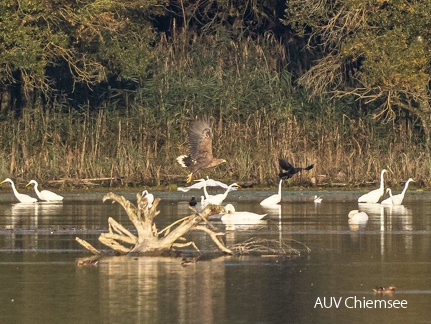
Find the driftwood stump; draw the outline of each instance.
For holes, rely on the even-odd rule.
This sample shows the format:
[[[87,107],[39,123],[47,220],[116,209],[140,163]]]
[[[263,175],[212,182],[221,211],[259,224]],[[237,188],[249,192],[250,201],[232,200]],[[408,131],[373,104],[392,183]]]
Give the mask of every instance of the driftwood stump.
[[[157,209],[160,199],[156,198],[153,203],[151,208],[148,208],[148,203],[146,198],[137,193],[137,207],[122,196],[117,195],[111,192],[104,196],[103,201],[111,200],[120,204],[124,209],[137,231],[137,236],[132,233],[111,217],[108,218],[109,232],[100,234],[99,241],[119,254],[123,254],[134,253],[142,255],[161,255],[171,250],[176,247],[192,246],[197,248],[194,242],[178,243],[187,232],[195,230],[203,231],[209,235],[220,250],[229,254],[233,254],[231,250],[226,247],[217,237],[225,233],[216,232],[214,228],[207,221],[208,217],[212,215],[224,212],[224,207],[215,205],[209,205],[199,213],[195,209],[195,213],[176,221],[159,232],[153,219],[160,213]],[[75,238],[81,245],[93,254],[101,254],[98,250],[82,239]]]

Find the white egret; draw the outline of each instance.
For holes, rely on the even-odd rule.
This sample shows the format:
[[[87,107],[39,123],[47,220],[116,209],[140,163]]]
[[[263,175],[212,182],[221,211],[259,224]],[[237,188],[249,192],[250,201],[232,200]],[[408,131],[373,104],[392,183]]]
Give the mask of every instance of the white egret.
[[[24,194],[20,194],[16,189],[14,183],[10,178],[7,178],[0,183],[1,184],[8,182],[11,184],[13,192],[16,198],[22,203],[33,203],[37,202],[37,199],[28,195]]]
[[[154,195],[150,193],[146,190],[145,189],[142,193],[142,197],[146,197],[147,199],[148,204],[148,208],[151,208],[154,200]]]
[[[386,190],[390,197],[382,201],[381,204],[392,205],[401,205],[403,201],[406,191],[410,182],[415,181],[411,178],[409,178],[405,184],[405,185],[401,193],[396,195],[392,195],[391,189],[389,188]]]
[[[381,171],[380,182],[380,187],[377,189],[371,191],[359,197],[358,200],[359,203],[377,203],[384,193],[384,179],[383,174],[388,170],[384,169]]]
[[[221,217],[221,221],[233,224],[238,222],[244,224],[244,222],[255,222],[263,218],[268,214],[259,214],[245,211],[241,212],[237,212],[232,204],[228,204],[224,207],[227,213],[225,214]]]
[[[282,182],[283,180],[281,179],[279,183],[278,193],[271,196],[267,198],[260,202],[260,205],[266,206],[269,205],[275,205],[281,202],[281,188]]]
[[[321,203],[322,201],[322,200],[321,196],[319,196],[315,195],[314,198],[314,203]]]
[[[192,189],[202,189],[204,186],[209,187],[220,187],[224,189],[228,189],[228,185],[219,181],[213,180],[215,179],[210,179],[207,175],[206,179],[207,178],[206,180],[202,179],[198,180],[195,180],[199,182],[187,187],[179,187],[178,186],[177,191],[187,192]],[[232,190],[236,190],[236,188],[232,188]]]
[[[358,210],[351,210],[348,215],[349,221],[356,222],[363,222],[368,220],[368,216],[365,212],[361,212]]]
[[[32,180],[25,186],[27,187],[31,185],[33,185],[37,196],[39,199],[39,200],[51,202],[58,201],[62,201],[64,197],[57,194],[53,192],[48,190],[44,190],[40,191],[38,189],[38,185],[37,181],[33,180]]]
[[[240,185],[236,183],[232,183],[234,184],[229,185],[225,193],[221,194],[220,194],[209,196],[209,194],[205,200],[205,203],[208,204],[221,205],[222,203],[226,198],[228,194],[232,189],[235,186],[239,188],[240,188]],[[205,189],[207,188],[205,187],[204,187]]]

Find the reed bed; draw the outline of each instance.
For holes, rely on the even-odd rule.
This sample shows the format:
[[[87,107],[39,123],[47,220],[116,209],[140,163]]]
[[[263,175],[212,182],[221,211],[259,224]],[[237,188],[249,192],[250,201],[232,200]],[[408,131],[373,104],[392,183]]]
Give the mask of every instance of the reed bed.
[[[184,183],[187,172],[176,163],[175,157],[188,151],[188,128],[195,116],[204,114],[212,116],[214,132],[213,152],[215,156],[225,158],[229,163],[201,173],[228,182],[238,181],[261,185],[276,184],[278,171],[278,157],[285,157],[294,165],[305,166],[314,162],[315,168],[290,180],[289,184],[308,186],[318,185],[355,187],[377,182],[381,168],[389,168],[388,183],[395,186],[412,177],[419,186],[430,187],[430,158],[415,123],[406,118],[384,123],[363,111],[351,107],[345,102],[309,102],[301,91],[293,86],[290,74],[282,68],[288,60],[285,50],[271,36],[234,42],[215,35],[204,38],[179,35],[173,40],[161,39],[157,45],[157,59],[154,63],[151,79],[145,81],[134,93],[133,102],[113,100],[98,108],[86,107],[73,108],[59,102],[49,108],[40,106],[24,109],[21,118],[16,119],[12,113],[0,117],[0,173],[3,178],[10,177],[22,182],[35,178],[45,184],[54,180],[65,180],[64,184],[73,183],[80,179],[96,179],[113,178],[109,185],[136,186],[166,186]]]

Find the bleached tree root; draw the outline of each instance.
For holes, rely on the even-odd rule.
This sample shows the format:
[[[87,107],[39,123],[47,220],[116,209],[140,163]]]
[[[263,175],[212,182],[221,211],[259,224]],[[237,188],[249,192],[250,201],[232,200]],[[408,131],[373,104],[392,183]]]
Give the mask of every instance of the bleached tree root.
[[[160,201],[159,197],[155,199],[151,208],[148,208],[148,203],[146,198],[137,193],[137,207],[122,196],[117,195],[111,192],[104,196],[103,201],[111,200],[120,204],[124,209],[137,231],[137,236],[129,231],[111,217],[108,219],[109,233],[102,233],[99,237],[100,242],[117,253],[122,255],[130,253],[145,255],[161,255],[171,250],[175,247],[193,246],[198,252],[199,250],[194,242],[179,243],[185,234],[193,230],[197,230],[202,231],[209,235],[219,249],[225,253],[229,254],[233,254],[231,250],[226,247],[217,237],[224,234],[215,232],[215,228],[209,228],[199,224],[203,222],[207,222],[208,217],[212,215],[224,212],[224,207],[215,205],[209,205],[199,213],[194,209],[194,213],[175,222],[167,227],[163,231],[158,231],[154,219],[159,213],[157,206]],[[95,255],[101,253],[88,243],[81,239],[75,239],[85,248]]]

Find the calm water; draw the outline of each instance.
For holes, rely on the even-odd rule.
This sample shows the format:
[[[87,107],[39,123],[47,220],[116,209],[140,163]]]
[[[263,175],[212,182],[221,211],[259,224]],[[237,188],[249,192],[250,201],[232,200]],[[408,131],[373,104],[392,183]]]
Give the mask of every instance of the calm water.
[[[431,322],[431,197],[430,193],[408,192],[404,206],[384,208],[379,205],[360,206],[371,216],[366,224],[349,225],[346,214],[359,205],[355,202],[360,192],[321,192],[324,201],[318,205],[307,199],[317,192],[305,191],[284,191],[280,209],[263,209],[258,202],[274,192],[240,190],[230,194],[225,203],[233,203],[238,211],[253,211],[259,213],[268,213],[269,219],[266,223],[255,226],[241,226],[227,230],[225,240],[230,245],[254,237],[299,241],[307,245],[312,251],[294,258],[242,257],[223,257],[182,267],[179,258],[104,257],[97,266],[79,267],[75,265],[75,259],[90,255],[75,242],[76,235],[103,249],[97,240],[100,233],[107,230],[107,219],[110,215],[127,227],[133,229],[123,210],[116,204],[102,203],[100,193],[67,194],[63,204],[39,203],[31,206],[13,203],[13,197],[8,194],[0,194],[0,323],[162,323],[318,323],[371,321],[424,323]],[[189,214],[188,203],[192,193],[172,193],[163,192],[154,194],[162,198],[159,216],[155,219],[159,229],[173,221]],[[364,306],[367,301],[373,304],[376,299],[384,299],[387,304],[405,301],[405,308],[393,309]],[[215,249],[212,241],[198,232],[191,237],[203,251]],[[393,296],[377,296],[372,292],[375,286],[387,286],[392,283],[398,288]],[[134,199],[134,193],[123,193],[128,199]],[[224,224],[214,221],[216,226],[224,230]]]

